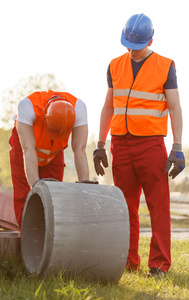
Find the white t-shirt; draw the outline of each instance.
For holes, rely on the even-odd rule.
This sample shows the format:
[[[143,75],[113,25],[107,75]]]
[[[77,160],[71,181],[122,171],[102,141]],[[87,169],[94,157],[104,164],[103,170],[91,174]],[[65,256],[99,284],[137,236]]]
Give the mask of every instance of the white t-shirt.
[[[18,110],[17,121],[33,126],[33,124],[35,120],[35,113],[33,107],[33,105],[29,98],[25,98],[19,102],[18,106]],[[85,125],[88,123],[87,118],[87,111],[85,103],[82,100],[78,99],[77,98],[75,109],[75,117],[76,115],[75,123],[73,127],[77,127],[80,126]]]

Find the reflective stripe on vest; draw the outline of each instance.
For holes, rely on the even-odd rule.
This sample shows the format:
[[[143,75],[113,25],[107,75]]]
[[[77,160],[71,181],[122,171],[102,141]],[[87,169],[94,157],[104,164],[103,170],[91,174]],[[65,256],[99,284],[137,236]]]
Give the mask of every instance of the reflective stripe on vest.
[[[139,91],[127,89],[116,89],[113,91],[113,95],[116,96],[128,96],[143,99],[158,101],[166,101],[165,95],[163,94],[152,93]]]
[[[160,94],[154,93],[144,92],[127,89],[116,89],[113,91],[113,95],[116,96],[128,96],[136,98],[149,100],[154,101],[166,101],[165,95],[164,94]],[[126,107],[118,107],[114,108],[114,115],[125,115],[127,112],[127,115],[143,115],[153,116],[159,118],[161,118],[168,115],[168,109],[166,109],[163,111],[161,111],[153,109],[140,109],[142,108],[132,109],[133,108],[126,109]]]
[[[46,159],[41,159],[43,158],[38,157],[38,161],[41,162],[43,162],[48,163],[51,159],[52,158]]]
[[[138,115],[145,116],[145,115],[149,116],[153,116],[158,118],[162,118],[168,115],[168,109],[167,109],[162,112],[158,110],[148,109],[139,109],[141,108],[135,109],[126,109],[125,107],[122,107],[118,108],[114,108],[114,115],[125,115],[127,111],[127,115]]]
[[[37,157],[38,159],[38,161],[43,162],[44,162],[48,163],[52,158],[53,157],[63,149],[58,150],[54,152],[50,153],[51,151],[52,150],[48,150],[36,148],[35,147],[36,151],[37,151],[41,153],[46,154],[50,156],[48,159]]]

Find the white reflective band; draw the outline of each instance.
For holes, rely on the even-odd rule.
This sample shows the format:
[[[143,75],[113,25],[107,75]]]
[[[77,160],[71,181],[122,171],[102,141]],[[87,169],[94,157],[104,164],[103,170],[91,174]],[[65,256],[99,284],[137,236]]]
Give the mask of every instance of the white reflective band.
[[[51,157],[52,156],[53,156],[62,150],[63,149],[56,150],[58,151],[53,152],[50,154],[50,152],[52,150],[48,150],[36,148],[35,147],[36,151],[37,151],[41,153],[49,155],[49,153]]]
[[[38,161],[43,162],[47,161],[45,160],[47,159],[43,159],[38,157]]]
[[[113,95],[116,96],[128,96],[136,98],[149,100],[156,101],[166,101],[165,95],[163,94],[152,93],[146,92],[138,91],[127,89],[114,89],[113,91]]]
[[[63,149],[60,149],[56,151],[51,153],[50,156],[53,156],[62,150]]]
[[[167,109],[163,111],[156,110],[152,109],[143,109],[137,108],[139,109],[127,109],[127,115],[143,115],[153,116],[159,118],[163,118],[163,117],[168,115],[168,109]],[[126,113],[126,108],[124,107],[120,107],[122,108],[114,108],[114,115],[125,115]]]
[[[46,154],[50,154],[50,151],[52,150],[47,150],[43,149],[35,148],[38,152]]]
[[[50,158],[47,159],[38,157],[38,161],[43,162],[47,162],[48,163],[52,157],[56,155],[56,154],[62,150],[62,149],[56,151],[52,153],[51,154],[50,153],[51,150],[47,150],[43,149],[35,148],[36,150],[37,151],[41,153],[49,155],[49,153],[50,155]]]
[[[50,160],[50,158],[48,159],[43,159],[39,157],[38,156],[38,161],[43,162],[47,162],[47,164]]]
[[[113,96],[128,96],[130,92],[130,89],[114,89],[113,92]]]

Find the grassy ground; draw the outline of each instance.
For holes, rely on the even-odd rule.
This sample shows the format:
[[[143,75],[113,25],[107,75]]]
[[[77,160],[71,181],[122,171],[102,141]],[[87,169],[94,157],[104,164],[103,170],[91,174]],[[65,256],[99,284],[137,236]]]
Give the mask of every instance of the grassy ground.
[[[158,299],[189,299],[189,241],[172,241],[172,266],[170,270],[164,278],[147,278],[146,274],[148,270],[147,264],[150,239],[148,238],[140,238],[140,247],[139,251],[141,256],[141,268],[139,272],[130,273],[126,271],[123,275],[118,285],[106,285],[96,282],[85,282],[80,278],[69,278],[65,275],[60,273],[58,277],[51,275],[45,278],[35,277],[32,275],[26,275],[21,262],[19,259],[12,258],[9,262],[5,260],[0,260],[0,299],[7,300],[22,300],[45,299],[54,300],[58,299],[75,300],[79,299],[86,300],[98,299],[107,300],[112,300],[143,299],[147,300]]]

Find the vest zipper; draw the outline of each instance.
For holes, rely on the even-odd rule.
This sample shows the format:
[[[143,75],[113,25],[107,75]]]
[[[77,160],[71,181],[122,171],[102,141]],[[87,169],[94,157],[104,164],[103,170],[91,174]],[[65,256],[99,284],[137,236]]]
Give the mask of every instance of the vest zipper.
[[[130,133],[128,129],[127,118],[127,114],[128,104],[130,96],[131,91],[135,81],[135,79],[134,79],[132,84],[130,88],[127,100],[125,114],[125,120],[127,132]]]

